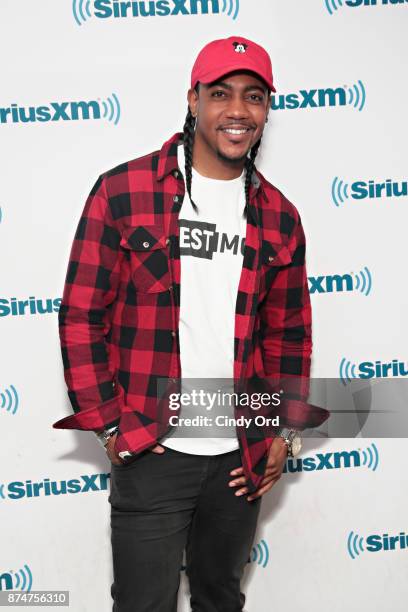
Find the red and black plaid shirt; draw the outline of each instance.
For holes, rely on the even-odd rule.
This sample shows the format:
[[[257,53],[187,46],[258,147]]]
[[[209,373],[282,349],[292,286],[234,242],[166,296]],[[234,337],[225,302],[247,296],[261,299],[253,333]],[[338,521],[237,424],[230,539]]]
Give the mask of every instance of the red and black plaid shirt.
[[[157,381],[164,378],[181,380],[178,328],[180,297],[180,262],[178,216],[185,197],[185,182],[177,162],[177,147],[183,137],[179,132],[166,142],[160,150],[120,165],[100,175],[86,201],[73,241],[59,314],[59,328],[65,379],[74,413],[54,423],[53,427],[96,431],[114,425],[120,425],[114,450],[137,453],[154,444],[166,430],[168,413],[158,408]],[[243,262],[236,303],[234,350],[234,380],[238,386],[251,378],[296,379],[298,394],[284,403],[285,424],[298,429],[317,426],[328,418],[329,412],[307,403],[311,350],[311,310],[305,263],[305,239],[298,210],[256,169],[252,176]],[[265,468],[267,453],[274,436],[270,428],[257,428],[257,436],[242,427],[236,427],[248,489],[252,492],[260,485]]]

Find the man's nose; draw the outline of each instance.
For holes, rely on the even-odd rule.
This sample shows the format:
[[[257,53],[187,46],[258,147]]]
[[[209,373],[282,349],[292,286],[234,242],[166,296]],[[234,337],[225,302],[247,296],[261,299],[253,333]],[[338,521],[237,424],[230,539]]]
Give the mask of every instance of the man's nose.
[[[241,96],[233,96],[230,100],[227,110],[227,115],[232,118],[237,119],[243,119],[248,118],[249,114],[248,111],[247,106]]]

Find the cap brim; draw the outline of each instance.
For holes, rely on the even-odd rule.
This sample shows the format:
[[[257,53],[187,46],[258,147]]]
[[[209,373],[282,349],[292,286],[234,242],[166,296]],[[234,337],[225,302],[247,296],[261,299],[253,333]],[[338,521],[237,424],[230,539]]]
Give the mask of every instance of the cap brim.
[[[207,84],[215,81],[229,73],[238,71],[243,70],[247,70],[252,72],[258,76],[267,86],[272,92],[277,92],[272,82],[266,79],[260,70],[258,66],[247,61],[237,64],[231,64],[222,66],[218,66],[212,70],[197,78],[196,82],[200,82]],[[194,87],[196,83],[191,85]]]

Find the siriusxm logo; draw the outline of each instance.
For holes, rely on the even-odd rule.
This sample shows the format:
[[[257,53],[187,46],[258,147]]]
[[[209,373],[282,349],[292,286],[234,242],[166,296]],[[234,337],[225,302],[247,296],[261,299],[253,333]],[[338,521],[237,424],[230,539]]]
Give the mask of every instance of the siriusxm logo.
[[[225,14],[235,20],[238,15],[240,7],[240,0],[147,0],[143,1],[101,0],[73,0],[72,8],[75,21],[79,25],[93,17],[101,19],[116,18],[160,17],[177,16],[188,16],[202,14]]]
[[[386,533],[381,535],[377,534],[371,534],[365,538],[352,531],[348,534],[347,543],[347,549],[351,558],[354,559],[365,551],[369,552],[390,551],[400,550],[408,548],[408,534],[401,532],[398,535],[392,536]]]
[[[117,125],[120,119],[121,110],[119,100],[116,94],[112,92],[112,95],[105,100],[97,99],[98,100],[80,101],[50,102],[44,105],[36,106],[21,106],[16,103],[12,103],[9,107],[0,107],[0,124],[31,123],[38,123],[64,121],[106,120]]]
[[[345,358],[343,358],[340,363],[339,369],[340,375],[340,379],[345,387],[353,379],[359,378],[361,379],[380,378],[403,377],[408,376],[408,371],[406,368],[406,362],[394,359],[390,362],[383,362],[379,360],[374,362],[370,361],[364,361],[358,364],[353,363]]]
[[[111,473],[100,473],[91,475],[82,475],[78,478],[57,481],[46,478],[38,482],[34,482],[30,480],[20,481],[13,481],[7,484],[0,484],[0,500],[5,499],[17,500],[26,498],[41,497],[82,493],[87,493],[91,491],[98,491],[107,490],[107,483]]]
[[[19,400],[17,391],[13,385],[11,385],[3,391],[0,391],[0,415],[3,410],[9,413],[14,415],[18,408],[19,404]]]
[[[5,572],[0,573],[0,591],[15,590],[30,591],[32,586],[33,579],[32,578],[32,573],[28,565],[24,564],[22,568],[18,570],[12,570]]]
[[[398,181],[387,179],[382,182],[377,182],[373,180],[363,181],[365,180],[358,180],[351,183],[346,182],[336,176],[333,181],[331,190],[333,203],[338,207],[344,204],[345,200],[352,199],[356,200],[401,197],[408,197],[408,180]]]
[[[368,268],[364,267],[360,272],[340,275],[339,274],[314,277],[308,277],[310,294],[320,293],[344,292],[357,291],[368,297],[372,287],[372,279],[371,274]]]
[[[382,6],[386,6],[406,4],[408,0],[324,0],[326,8],[330,15],[332,15],[340,8],[348,7],[352,8],[365,7]]]
[[[373,471],[377,469],[379,461],[379,454],[376,445],[373,443],[365,449],[360,449],[348,451],[321,453],[317,453],[313,456],[287,459],[282,473],[290,473],[315,471],[364,467]]]
[[[271,108],[275,110],[298,109],[328,107],[343,106],[349,105],[360,111],[364,108],[366,97],[366,93],[364,85],[360,79],[358,82],[350,87],[346,85],[342,87],[321,89],[301,90],[295,93],[272,95]]]
[[[48,298],[44,299],[40,298],[35,298],[35,296],[31,296],[26,300],[17,300],[17,298],[12,298],[9,300],[4,298],[0,298],[0,317],[13,316],[40,315],[48,314],[60,311],[59,310],[62,298]]]

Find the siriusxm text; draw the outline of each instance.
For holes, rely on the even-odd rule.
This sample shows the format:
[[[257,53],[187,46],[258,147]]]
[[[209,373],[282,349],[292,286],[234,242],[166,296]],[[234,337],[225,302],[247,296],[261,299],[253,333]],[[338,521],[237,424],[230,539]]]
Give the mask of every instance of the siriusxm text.
[[[103,0],[94,0],[94,16],[101,19],[112,18],[143,17],[188,15],[205,14],[211,13],[217,15],[220,11],[219,0],[181,0],[135,1]]]
[[[0,489],[0,497],[6,497],[13,500],[25,498],[45,497],[57,495],[62,495],[107,490],[110,473],[98,473],[100,474],[84,475],[68,480],[62,480],[58,481],[45,478],[42,481],[34,482],[32,480],[18,481],[9,482],[5,491],[4,484]]]
[[[9,107],[0,107],[0,124],[13,123],[25,123],[67,121],[90,120],[90,119],[97,120],[102,118],[102,112],[99,102],[95,100],[89,101],[76,101],[52,102],[46,105],[34,106],[20,106],[16,103],[12,103]]]
[[[370,552],[387,551],[392,551],[398,549],[408,549],[408,536],[405,532],[401,532],[395,536],[391,536],[386,533],[381,535],[377,534],[372,534],[366,537],[366,550]]]
[[[388,197],[386,198],[408,196],[408,181],[406,180],[398,182],[388,178],[385,182],[375,182],[374,180],[364,181],[356,181],[351,184],[351,197],[358,200],[362,199],[371,198],[369,199]]]
[[[306,90],[301,90],[297,93],[281,94],[272,96],[271,105],[272,110],[297,109],[313,108],[330,106],[345,106],[347,103],[347,94],[345,88],[341,87],[334,88],[316,89]]]

